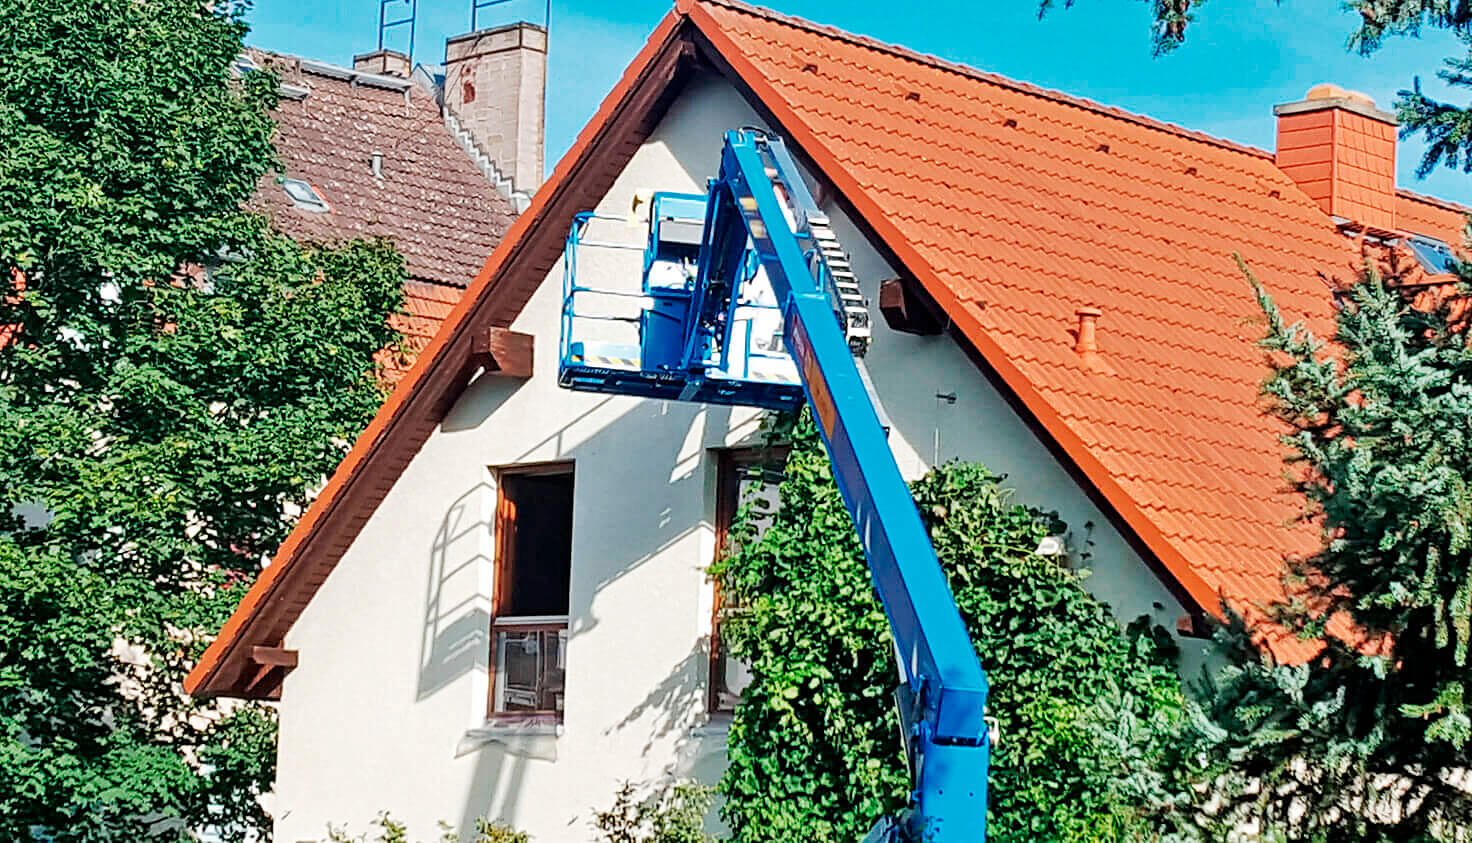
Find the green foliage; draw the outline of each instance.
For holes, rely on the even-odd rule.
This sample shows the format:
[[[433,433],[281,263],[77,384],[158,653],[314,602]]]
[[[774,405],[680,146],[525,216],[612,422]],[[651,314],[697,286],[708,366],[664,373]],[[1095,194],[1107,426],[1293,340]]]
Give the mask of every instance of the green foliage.
[[[382,397],[371,358],[394,339],[385,321],[402,296],[402,262],[386,242],[306,249],[274,234],[242,207],[272,163],[274,79],[265,74],[231,77],[246,28],[235,5],[198,0],[0,0],[0,293],[0,552],[0,840],[183,840],[189,831],[212,826],[225,840],[250,840],[270,834],[256,798],[274,778],[274,719],[252,706],[227,712],[183,697],[178,681],[312,494]]]
[[[1418,77],[1410,90],[1400,90],[1396,106],[1397,116],[1401,124],[1400,135],[1404,138],[1420,133],[1428,146],[1417,168],[1417,175],[1424,178],[1440,165],[1466,173],[1472,170],[1472,109],[1439,101],[1425,95]],[[1467,57],[1445,59],[1443,68],[1436,75],[1454,88],[1472,87],[1472,52]]]
[[[531,839],[529,835],[523,832],[517,831],[507,824],[499,822],[493,822],[480,817],[476,822],[476,837],[469,843],[530,843]],[[458,843],[458,839],[446,837],[441,843]]]
[[[1002,738],[993,758],[990,838],[1000,841],[1147,839],[1145,817],[1171,798],[1171,783],[1156,769],[1183,706],[1168,637],[1142,632],[1127,639],[1107,608],[1082,589],[1079,575],[1034,552],[1043,538],[1062,530],[1056,518],[1013,504],[997,478],[980,465],[954,463],[938,468],[913,486],[916,501],[993,686],[989,713],[999,721]],[[735,551],[715,571],[744,608],[722,630],[734,653],[750,665],[754,677],[736,713],[727,741],[731,764],[722,782],[723,814],[741,843],[771,840],[850,841],[862,838],[877,818],[903,808],[907,787],[891,693],[894,686],[893,646],[856,539],[809,416],[797,423],[776,512],[758,511],[759,501],[745,505],[733,531]]]
[[[506,823],[482,818],[476,818],[476,835],[467,842],[447,823],[440,821],[441,834],[436,843],[509,843],[530,843],[531,839],[528,834],[516,830]],[[369,824],[378,830],[377,835],[371,839],[372,843],[409,843],[408,832],[405,824],[393,818],[389,812],[383,811]],[[366,831],[353,838],[344,827],[329,826],[326,843],[371,843]]]
[[[1424,28],[1449,30],[1472,46],[1472,4],[1461,0],[1345,0],[1342,7],[1359,15],[1361,24],[1350,37],[1348,47],[1369,56],[1391,37],[1418,37]],[[1399,91],[1395,107],[1402,139],[1421,134],[1427,146],[1416,172],[1422,178],[1441,165],[1472,174],[1472,108],[1436,100],[1423,93],[1419,77],[1410,88]],[[1152,5],[1152,43],[1157,56],[1183,45],[1189,24],[1195,20],[1205,0],[1145,0]],[[1454,88],[1472,87],[1472,51],[1464,58],[1446,58],[1436,76]],[[1057,0],[1038,0],[1039,16],[1047,14]],[[1065,8],[1073,6],[1075,0],[1063,0]]]
[[[1191,722],[1195,753],[1208,761],[1215,805],[1206,814],[1226,826],[1251,819],[1285,840],[1421,841],[1472,826],[1472,799],[1456,780],[1471,765],[1468,650],[1472,635],[1472,428],[1472,350],[1451,302],[1412,307],[1396,271],[1382,275],[1371,267],[1350,290],[1336,317],[1334,347],[1317,340],[1304,326],[1288,324],[1264,289],[1253,279],[1268,325],[1263,345],[1275,370],[1263,388],[1273,414],[1287,425],[1292,483],[1309,501],[1305,518],[1319,527],[1324,541],[1319,552],[1290,562],[1289,601],[1273,608],[1273,619],[1302,638],[1326,640],[1324,652],[1305,665],[1277,665],[1254,644],[1239,621],[1225,637],[1228,669],[1203,688]]]
[[[1143,0],[1152,7],[1152,22],[1151,31],[1154,50],[1157,55],[1173,50],[1184,42],[1187,25],[1196,18],[1192,6],[1199,8],[1206,0]],[[1040,19],[1055,5],[1056,0],[1039,0],[1038,9]],[[1064,8],[1070,8],[1075,4],[1075,0],[1064,0]]]
[[[1342,0],[1342,8],[1360,15],[1360,26],[1350,38],[1349,45],[1365,55],[1373,52],[1390,36],[1418,36],[1423,27],[1450,29],[1462,37],[1472,33],[1472,4],[1455,0]],[[1206,0],[1143,0],[1152,7],[1152,44],[1157,55],[1171,51],[1184,43],[1189,25],[1195,20]],[[1046,14],[1055,4],[1057,0],[1038,0],[1039,16]],[[1063,0],[1065,8],[1073,7],[1075,0]]]
[[[712,805],[712,789],[690,782],[680,782],[667,789],[640,800],[633,784],[626,782],[617,790],[614,806],[595,814],[594,826],[604,843],[715,843],[716,837],[705,832],[705,818]]]
[[[1350,44],[1364,54],[1368,54],[1380,46],[1388,36],[1418,36],[1424,27],[1450,30],[1463,38],[1472,33],[1472,5],[1458,0],[1349,0],[1344,5],[1361,16],[1361,28],[1352,36]]]

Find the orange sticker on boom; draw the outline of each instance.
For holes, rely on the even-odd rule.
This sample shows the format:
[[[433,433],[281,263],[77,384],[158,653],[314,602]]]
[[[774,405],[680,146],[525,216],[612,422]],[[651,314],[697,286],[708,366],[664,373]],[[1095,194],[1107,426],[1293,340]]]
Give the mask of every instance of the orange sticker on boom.
[[[794,322],[793,327],[793,350],[800,363],[816,417],[825,438],[831,438],[835,429],[836,417],[836,409],[829,389],[818,365],[807,336],[800,323]]]

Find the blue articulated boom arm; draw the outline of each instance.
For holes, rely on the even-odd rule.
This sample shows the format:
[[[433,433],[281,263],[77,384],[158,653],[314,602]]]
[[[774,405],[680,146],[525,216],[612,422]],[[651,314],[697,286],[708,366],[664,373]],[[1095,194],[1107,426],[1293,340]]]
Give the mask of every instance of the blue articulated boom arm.
[[[792,409],[805,397],[811,406],[893,632],[901,681],[896,697],[913,785],[911,804],[902,817],[881,819],[863,843],[981,843],[985,838],[989,746],[986,720],[987,680],[909,490],[896,464],[877,410],[855,359],[868,345],[868,314],[836,239],[781,140],[754,129],[727,132],[718,178],[710,182],[696,253],[695,222],[659,212],[661,205],[699,208],[701,197],[655,194],[643,295],[653,302],[639,318],[639,347],[573,341],[571,325],[584,317],[574,304],[579,295],[600,294],[575,277],[576,249],[586,214],[570,234],[560,382],[568,389]],[[751,314],[762,309],[781,316],[782,368],[771,369],[772,336],[762,349]],[[776,305],[747,287],[760,266]]]
[[[909,489],[896,464],[875,407],[857,367],[832,295],[820,237],[827,232],[827,219],[817,207],[780,139],[747,129],[727,134],[719,176],[712,184],[696,291],[729,291],[749,238],[782,308],[784,335],[832,462],[837,483],[853,519],[896,643],[903,685],[897,693],[914,787],[911,814],[898,824],[882,822],[870,840],[922,839],[936,843],[977,843],[984,840],[988,766],[986,678]]]

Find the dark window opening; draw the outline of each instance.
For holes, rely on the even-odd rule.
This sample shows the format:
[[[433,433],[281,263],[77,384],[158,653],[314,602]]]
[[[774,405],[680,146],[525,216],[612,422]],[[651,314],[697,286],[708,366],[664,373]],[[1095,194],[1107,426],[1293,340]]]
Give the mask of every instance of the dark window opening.
[[[493,602],[491,715],[540,715],[560,717],[564,700],[565,651],[569,605],[573,504],[573,472],[566,464],[509,469],[500,472],[496,526],[497,553]]]
[[[498,585],[497,616],[518,616],[567,615],[569,598],[573,493],[573,474],[567,472],[554,474],[503,474],[501,482],[502,520],[507,531],[502,540],[501,581]]]

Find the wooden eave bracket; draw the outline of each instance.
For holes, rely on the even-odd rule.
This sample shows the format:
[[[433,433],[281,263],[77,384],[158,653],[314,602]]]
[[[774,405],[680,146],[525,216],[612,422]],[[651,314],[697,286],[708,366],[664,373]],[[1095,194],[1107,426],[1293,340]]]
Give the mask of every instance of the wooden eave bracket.
[[[881,282],[879,300],[880,311],[889,327],[898,332],[930,336],[941,334],[945,328],[939,309],[920,288],[916,281],[902,278],[893,278]]]
[[[474,335],[470,352],[471,364],[482,368],[485,375],[521,379],[528,379],[532,376],[533,366],[534,336],[530,334],[516,332],[506,328],[490,327]]]
[[[256,645],[251,647],[250,664],[240,690],[241,695],[248,698],[276,700],[280,698],[282,684],[286,675],[298,666],[298,651],[277,647]]]
[[[1211,622],[1203,612],[1194,611],[1180,617],[1176,621],[1176,633],[1183,638],[1196,639],[1212,639]]]

